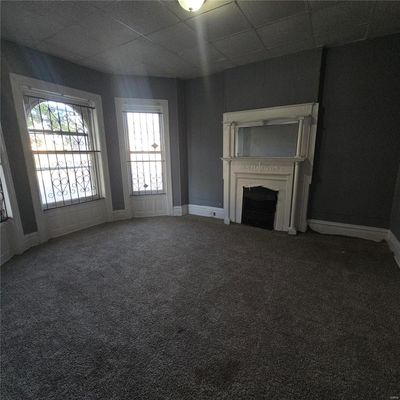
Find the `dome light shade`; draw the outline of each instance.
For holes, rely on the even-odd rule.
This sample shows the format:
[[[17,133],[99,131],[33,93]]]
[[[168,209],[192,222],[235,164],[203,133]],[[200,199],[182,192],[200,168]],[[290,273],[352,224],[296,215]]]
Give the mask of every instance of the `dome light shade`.
[[[198,11],[202,6],[205,0],[178,0],[179,3],[181,7],[187,11],[192,12]]]

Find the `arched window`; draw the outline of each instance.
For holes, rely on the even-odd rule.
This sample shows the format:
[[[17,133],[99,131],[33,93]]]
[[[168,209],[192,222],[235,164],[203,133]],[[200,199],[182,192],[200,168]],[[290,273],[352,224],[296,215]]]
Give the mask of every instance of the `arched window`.
[[[41,197],[43,209],[48,209],[95,200],[100,197],[99,188],[98,157],[99,150],[93,132],[92,107],[28,96],[24,96],[25,103],[26,119]]]

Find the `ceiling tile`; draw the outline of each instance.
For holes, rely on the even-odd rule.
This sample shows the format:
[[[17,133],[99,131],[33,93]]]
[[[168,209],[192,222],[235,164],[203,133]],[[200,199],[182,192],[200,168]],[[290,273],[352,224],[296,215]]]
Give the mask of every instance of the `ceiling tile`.
[[[156,1],[119,1],[104,10],[105,12],[114,18],[124,23],[136,31],[143,34],[147,34],[175,24],[179,22],[179,19],[165,7],[160,3]]]
[[[119,73],[126,68],[133,66],[137,60],[130,55],[124,52],[124,50],[118,51],[118,47],[117,49],[113,49],[103,53],[97,54],[91,57],[85,59],[81,61],[84,65],[90,66],[96,69],[102,67],[114,71],[114,73]]]
[[[15,3],[20,3],[21,7],[37,16],[46,18],[51,21],[65,27],[77,23],[83,17],[91,14],[97,11],[97,8],[92,5],[90,1],[23,1]]]
[[[57,44],[53,43],[48,43],[43,41],[35,46],[35,48],[42,52],[59,57],[72,62],[75,62],[83,58],[81,57],[83,56],[68,51]]]
[[[381,36],[382,35],[400,32],[400,1],[381,1],[377,2],[372,18],[368,34],[369,37]]]
[[[128,28],[127,26],[116,21],[99,10],[98,12],[82,18],[80,21],[80,25],[86,29],[90,34],[94,38],[106,47],[117,46],[140,37],[139,34]]]
[[[192,63],[194,65],[200,66],[208,64],[212,62],[218,62],[226,60],[226,57],[223,55],[212,46],[210,45],[203,45],[205,46],[195,47],[191,49],[187,49],[183,50],[180,54],[182,58],[188,62]]]
[[[232,68],[236,65],[231,62],[232,61],[226,60],[219,60],[221,61],[212,62],[202,65],[201,70],[203,76],[206,76],[215,73],[220,72],[227,69]]]
[[[215,47],[219,50],[224,54],[230,58],[237,58],[242,55],[253,52],[260,51],[264,49],[263,45],[256,33],[253,30],[241,33],[220,40],[213,43]]]
[[[158,61],[156,65],[159,66],[164,69],[170,71],[177,76],[187,70],[192,68],[193,66],[192,64],[186,61],[179,57],[172,54],[169,55],[165,55],[161,57],[157,58]]]
[[[82,58],[79,61],[79,65],[90,68],[96,70],[106,72],[111,72],[110,68],[106,68],[106,66],[101,65],[100,61],[95,59],[96,56],[92,56],[94,57]]]
[[[268,52],[265,50],[260,50],[262,51],[257,51],[249,53],[244,54],[239,57],[235,57],[231,58],[232,62],[236,65],[243,65],[252,63],[264,60],[268,58]]]
[[[230,35],[248,30],[249,26],[246,20],[240,11],[234,3],[230,3],[195,17],[186,21],[186,22],[200,37],[204,37],[206,40],[213,41]]]
[[[105,72],[111,72],[115,74],[126,74],[159,76],[170,77],[176,77],[187,78],[201,75],[200,69],[189,64],[185,63],[180,60],[175,60],[175,64],[172,64],[171,58],[168,61],[168,65],[161,63],[154,64],[138,62],[138,60],[133,56],[125,53],[126,48],[118,52],[112,51],[91,57],[80,61],[80,64]]]
[[[312,40],[312,32],[310,20],[308,14],[304,13],[303,14],[299,14],[269,25],[259,28],[257,31],[267,48],[273,48],[290,43],[303,42]]]
[[[140,64],[128,65],[121,69],[120,73],[122,74],[131,75],[154,76],[161,76],[159,77],[165,76],[171,74],[171,71],[169,70],[164,69],[158,65],[157,66],[149,64],[139,63]]]
[[[316,0],[311,0],[308,2],[312,11],[316,11],[320,9],[337,5],[344,1],[334,1],[324,0],[320,0],[314,1]]]
[[[129,67],[131,65],[142,64],[155,66],[159,67],[160,71],[173,72],[174,69],[183,70],[191,65],[189,63],[172,53],[164,49],[144,38],[140,38],[136,40],[115,48],[113,48],[95,56],[94,58],[98,61],[110,65],[114,65],[118,69]]]
[[[166,50],[161,48],[156,44],[147,39],[143,38],[140,38],[123,46],[124,51],[130,54],[138,62],[146,64],[155,64],[153,65],[161,64],[167,60],[175,57],[173,54]]]
[[[206,0],[202,7],[198,11],[194,12],[190,12],[183,9],[179,4],[177,0],[160,0],[161,3],[166,6],[176,15],[182,20],[189,19],[202,14],[213,9],[220,7],[225,4],[233,2],[233,0]]]
[[[196,35],[196,33],[183,23],[178,24],[161,30],[155,33],[148,35],[149,39],[166,47],[170,49],[178,52],[182,50],[194,47],[198,45],[199,41],[204,41]]]
[[[58,46],[60,50],[64,50],[82,57],[86,57],[105,50],[107,46],[101,43],[89,35],[88,31],[84,28],[78,25],[73,25],[59,32],[53,36],[45,40],[44,44],[55,46]]]
[[[39,41],[60,31],[65,26],[61,26],[50,18],[43,16],[39,16],[33,13],[26,8],[22,7],[20,2],[1,2],[1,36],[5,38],[27,46],[33,46]]]
[[[361,40],[365,38],[367,33],[368,27],[367,23],[362,25],[359,25],[347,27],[343,27],[343,28],[337,31],[326,32],[326,33],[320,36],[314,36],[314,40],[317,47],[330,46],[335,46],[339,45],[353,42]]]
[[[313,32],[315,37],[322,37],[332,35],[339,34],[342,29],[350,32],[352,28],[354,29],[359,25],[368,24],[372,8],[373,2],[363,1],[352,1],[350,2],[340,3],[339,5],[331,7],[324,8],[312,13],[312,20]]]
[[[371,37],[400,32],[400,1],[285,1],[207,0],[199,12],[189,13],[183,10],[175,0],[141,1],[2,1],[1,37],[101,71],[112,73],[180,77],[184,78],[210,74],[227,68],[293,53],[319,46],[335,46]],[[249,20],[257,27],[258,36],[249,26]],[[148,39],[140,35],[147,34]]]
[[[239,1],[239,5],[251,22],[256,28],[290,16],[306,11],[306,5],[304,1],[262,1],[246,0],[244,1]]]
[[[291,54],[296,53],[314,48],[315,48],[314,41],[315,40],[310,39],[309,40],[293,42],[280,46],[273,48],[268,50],[268,58],[277,57]]]
[[[109,7],[115,3],[116,1],[120,1],[118,0],[90,0],[90,4],[95,7],[101,9],[105,10],[104,9]]]

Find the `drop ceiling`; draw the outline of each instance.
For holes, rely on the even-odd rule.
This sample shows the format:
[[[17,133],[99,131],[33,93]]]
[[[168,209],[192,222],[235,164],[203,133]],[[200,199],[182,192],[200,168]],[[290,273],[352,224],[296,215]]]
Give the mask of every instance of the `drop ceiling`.
[[[175,0],[151,1],[1,1],[1,32],[2,38],[48,53],[96,70],[117,74],[129,74],[187,78],[206,75],[240,65],[323,46],[334,46],[389,34],[400,32],[400,1],[245,1],[207,0],[201,10],[193,14],[183,10]]]

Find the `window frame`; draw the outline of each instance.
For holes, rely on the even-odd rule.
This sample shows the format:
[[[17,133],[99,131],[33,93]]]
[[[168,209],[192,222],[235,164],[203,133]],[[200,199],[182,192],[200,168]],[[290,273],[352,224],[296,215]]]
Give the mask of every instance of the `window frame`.
[[[160,137],[160,151],[156,151],[161,155],[161,160],[164,164],[162,167],[163,191],[155,191],[149,192],[145,191],[133,191],[133,183],[132,168],[128,168],[128,174],[129,196],[138,196],[161,195],[165,195],[167,188],[167,175],[166,154],[165,131],[164,124],[165,126],[164,116],[162,112],[161,108],[155,107],[151,109],[147,106],[135,110],[123,111],[123,125],[124,130],[126,139],[126,151],[127,155],[128,163],[131,167],[132,160],[130,160],[130,156],[134,153],[130,150],[129,129],[127,123],[127,119],[124,114],[131,113],[150,113],[159,115]],[[150,153],[149,151],[143,151],[136,154],[141,154]]]
[[[165,195],[167,199],[167,206],[169,215],[172,215],[173,205],[172,180],[172,171],[170,147],[169,115],[168,100],[159,99],[125,98],[119,97],[114,98],[117,123],[117,127],[119,138],[120,156],[125,206],[125,211],[129,216],[133,216],[133,211],[131,205],[131,198],[147,197],[153,197]],[[124,112],[156,112],[162,114],[161,135],[161,139],[164,143],[165,159],[165,193],[159,194],[132,195],[131,190],[131,181],[130,173],[127,163],[129,152],[129,140],[125,123]]]
[[[95,110],[91,104],[82,104],[72,103],[65,99],[63,100],[57,100],[58,103],[66,104],[73,108],[76,107],[85,107],[90,109],[90,129],[93,131],[87,136],[92,140],[88,140],[88,142],[92,142],[92,149],[86,151],[82,150],[82,154],[91,154],[95,165],[91,167],[91,180],[93,176],[96,181],[97,186],[100,186],[97,195],[87,196],[77,199],[63,200],[58,200],[50,203],[41,197],[41,202],[43,211],[47,212],[47,211],[63,207],[68,207],[72,205],[85,203],[93,201],[99,200],[105,197],[104,192],[99,177],[101,157],[101,146],[98,139],[98,135],[96,135],[95,128],[91,126],[94,121],[94,116]],[[24,101],[26,97],[35,98],[39,100],[50,101],[55,101],[53,96],[51,94],[47,95],[43,94],[39,96],[31,94],[24,93]],[[61,157],[69,154],[73,154],[73,150],[60,150]],[[45,154],[52,154],[53,149],[47,149]],[[35,150],[31,149],[34,159],[35,155],[39,155]],[[32,129],[27,128],[30,137]],[[35,163],[35,172],[38,173],[36,162]],[[26,104],[25,106],[25,113],[27,113]],[[57,168],[53,168],[50,170],[57,170]],[[37,183],[40,189],[40,182]],[[65,137],[69,134],[66,132]],[[68,204],[64,204],[67,200]],[[53,184],[52,187],[54,189]]]
[[[2,238],[0,260],[0,264],[2,264],[12,257],[15,254],[19,254],[23,251],[24,245],[24,236],[18,205],[16,198],[15,191],[6,148],[5,145],[2,128],[0,123],[0,142],[1,172],[3,183],[3,188],[6,193],[6,203],[8,215],[8,218],[0,224],[0,235]],[[4,243],[6,248],[2,247]],[[2,241],[6,238],[5,243]]]
[[[67,210],[78,210],[78,207],[104,201],[108,221],[112,219],[112,211],[111,194],[108,163],[107,150],[104,127],[102,105],[102,100],[100,95],[28,77],[12,73],[10,73],[10,78],[19,130],[20,134],[30,187],[31,195],[40,239],[41,243],[49,239],[48,224],[48,218],[61,217],[67,213]],[[25,113],[24,100],[24,95],[31,95],[56,101],[67,102],[93,107],[93,135],[96,135],[96,140],[99,145],[100,151],[98,172],[99,174],[99,188],[100,198],[96,200],[73,204],[67,206],[43,210],[39,185],[36,174],[36,168],[26,121]]]
[[[0,154],[0,191],[2,194],[3,200],[0,199],[0,207],[2,211],[3,209],[3,204],[2,204],[4,201],[4,209],[6,216],[4,219],[0,219],[0,224],[1,224],[12,218],[12,208],[10,202],[9,194],[7,185],[4,172],[4,167],[2,157]]]
[[[11,176],[11,172],[9,169],[8,159],[3,137],[2,129],[0,125],[0,177],[2,185],[5,207],[7,214],[7,219],[0,221],[1,225],[9,220],[16,219],[15,216],[18,216],[17,208],[15,199],[14,192],[13,184]]]

